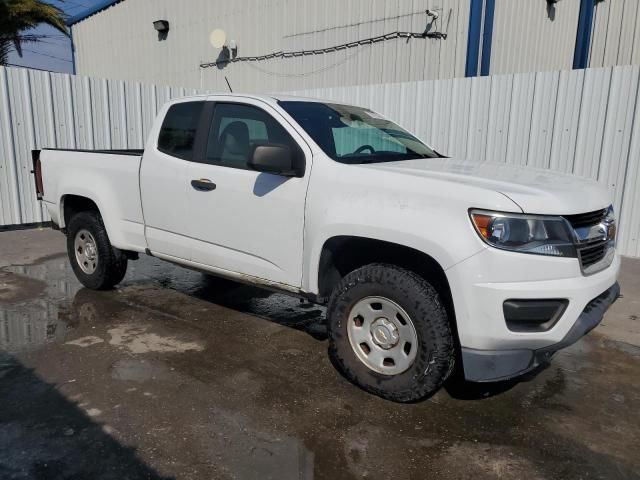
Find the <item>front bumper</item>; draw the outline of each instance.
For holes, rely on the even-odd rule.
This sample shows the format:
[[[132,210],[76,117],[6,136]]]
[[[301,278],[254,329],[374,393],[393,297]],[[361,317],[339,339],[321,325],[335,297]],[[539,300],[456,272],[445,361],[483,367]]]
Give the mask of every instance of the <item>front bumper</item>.
[[[504,380],[518,376],[534,369],[541,364],[549,360],[555,352],[574,343],[593,329],[600,323],[606,310],[616,301],[621,291],[618,282],[588,303],[574,324],[561,341],[546,347],[537,349],[491,350],[479,350],[462,347],[462,357],[465,377],[467,380],[480,382]]]
[[[608,306],[615,298],[617,279],[620,267],[620,258],[616,254],[611,265],[603,270],[591,275],[583,275],[577,258],[560,258],[503,251],[493,248],[487,248],[446,270],[451,289],[458,336],[463,353],[462,358],[465,374],[469,380],[486,381],[503,379],[516,376],[533,368],[554,352],[574,341],[588,330],[581,325],[595,326]],[[509,299],[529,300],[540,299],[563,299],[567,301],[567,307],[559,319],[548,330],[531,332],[509,330],[502,305]],[[612,299],[597,302],[603,308],[595,324],[591,325],[599,313],[586,315],[593,307],[592,303],[605,292],[610,292]]]

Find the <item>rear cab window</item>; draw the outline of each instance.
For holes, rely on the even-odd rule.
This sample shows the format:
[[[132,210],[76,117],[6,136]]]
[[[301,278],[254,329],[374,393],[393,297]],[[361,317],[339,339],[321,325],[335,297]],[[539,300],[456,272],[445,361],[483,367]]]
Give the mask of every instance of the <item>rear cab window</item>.
[[[168,110],[161,127],[157,146],[158,150],[166,154],[185,160],[191,160],[193,156],[196,133],[205,102],[203,101],[185,102],[172,105]]]

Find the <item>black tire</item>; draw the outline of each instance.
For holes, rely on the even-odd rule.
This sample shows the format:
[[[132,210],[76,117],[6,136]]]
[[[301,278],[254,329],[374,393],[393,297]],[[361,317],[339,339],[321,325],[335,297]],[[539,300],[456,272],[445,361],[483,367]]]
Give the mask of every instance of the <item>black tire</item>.
[[[346,275],[332,293],[327,310],[329,337],[329,354],[333,363],[347,379],[369,392],[389,400],[399,402],[415,402],[433,395],[443,384],[452,371],[455,363],[454,339],[447,313],[437,292],[426,280],[414,273],[392,265],[382,264],[369,264]],[[406,371],[393,375],[386,375],[374,371],[359,359],[349,341],[347,329],[348,316],[353,306],[362,299],[371,296],[385,297],[403,308],[412,321],[418,341],[416,357]]]
[[[74,215],[67,226],[67,249],[70,262],[74,272],[79,281],[87,288],[95,290],[104,290],[112,288],[124,278],[127,268],[127,258],[123,252],[112,246],[101,218],[97,212],[85,211]],[[95,270],[90,274],[84,272],[80,266],[76,257],[74,244],[77,232],[84,229],[88,230],[95,240],[98,261]]]

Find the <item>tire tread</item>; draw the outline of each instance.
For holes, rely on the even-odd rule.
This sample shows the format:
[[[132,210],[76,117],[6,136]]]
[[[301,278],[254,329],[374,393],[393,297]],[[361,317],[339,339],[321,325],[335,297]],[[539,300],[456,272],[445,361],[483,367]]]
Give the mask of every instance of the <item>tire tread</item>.
[[[451,327],[446,311],[435,288],[424,278],[413,272],[390,264],[375,263],[361,267],[346,275],[333,291],[329,301],[327,313],[329,321],[329,354],[332,361],[347,379],[369,392],[392,401],[405,403],[419,401],[433,394],[438,390],[453,371],[455,362],[455,349]],[[424,313],[421,317],[429,320],[414,319],[414,327],[416,322],[422,322],[422,326],[429,330],[429,334],[434,340],[436,347],[428,363],[428,367],[416,381],[410,382],[403,388],[390,389],[381,387],[372,382],[363,382],[349,365],[353,361],[341,355],[337,343],[346,341],[335,327],[338,304],[355,286],[365,283],[379,284],[385,288],[391,288],[402,293],[408,299],[417,299],[413,307]]]
[[[96,290],[109,290],[122,281],[127,271],[128,259],[124,253],[111,245],[107,232],[101,217],[98,212],[90,211],[83,211],[73,216],[69,222],[67,229],[67,246],[69,258],[76,276],[85,287]],[[98,269],[91,275],[84,273],[77,264],[74,248],[75,233],[82,228],[86,228],[91,232],[95,239],[99,257]]]

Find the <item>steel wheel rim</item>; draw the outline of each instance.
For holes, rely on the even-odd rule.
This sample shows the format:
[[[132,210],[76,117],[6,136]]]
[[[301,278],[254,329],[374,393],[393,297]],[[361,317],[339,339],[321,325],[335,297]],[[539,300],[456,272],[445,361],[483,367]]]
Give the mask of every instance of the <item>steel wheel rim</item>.
[[[96,241],[91,233],[85,229],[81,229],[76,234],[74,241],[74,245],[75,257],[78,265],[83,272],[90,275],[94,273],[98,265],[98,253]]]
[[[371,370],[384,375],[397,375],[409,369],[416,357],[418,346],[418,337],[412,319],[402,307],[388,298],[377,296],[370,296],[362,299],[355,304],[350,311],[347,321],[347,331],[350,344],[355,354],[360,361]]]

